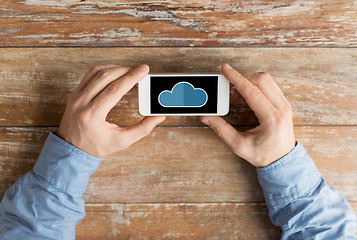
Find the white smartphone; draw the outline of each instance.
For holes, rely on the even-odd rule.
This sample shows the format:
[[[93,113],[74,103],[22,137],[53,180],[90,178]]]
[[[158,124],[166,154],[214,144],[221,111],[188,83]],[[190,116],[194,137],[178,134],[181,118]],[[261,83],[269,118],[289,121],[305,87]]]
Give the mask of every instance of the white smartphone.
[[[219,74],[150,74],[140,81],[138,89],[139,93],[139,114],[146,116],[154,116],[158,115],[171,116],[192,116],[215,115],[222,116],[227,114],[229,110],[229,82],[223,75]]]

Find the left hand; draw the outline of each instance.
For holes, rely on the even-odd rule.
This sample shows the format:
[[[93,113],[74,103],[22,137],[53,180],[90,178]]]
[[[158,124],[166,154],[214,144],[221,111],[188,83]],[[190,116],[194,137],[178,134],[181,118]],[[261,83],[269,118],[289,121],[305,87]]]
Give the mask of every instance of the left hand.
[[[122,128],[115,124],[106,121],[107,114],[129,90],[149,73],[149,67],[144,65],[132,70],[129,68],[112,65],[95,66],[86,74],[81,82],[70,95],[68,102],[57,133],[58,136],[80,149],[96,157],[103,157],[126,148],[150,133],[155,126],[165,120],[165,117],[158,116],[146,117],[138,123],[127,128]]]

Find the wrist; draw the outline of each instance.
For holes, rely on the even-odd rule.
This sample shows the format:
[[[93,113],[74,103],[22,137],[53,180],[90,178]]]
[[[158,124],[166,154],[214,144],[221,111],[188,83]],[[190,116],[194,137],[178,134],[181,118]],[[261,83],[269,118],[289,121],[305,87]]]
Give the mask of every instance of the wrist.
[[[270,161],[269,163],[264,166],[261,167],[266,167],[272,164],[273,164],[283,158],[290,154],[295,148],[297,146],[297,142],[296,140],[292,147],[289,148],[288,152],[284,154],[280,157],[274,160],[275,161]]]

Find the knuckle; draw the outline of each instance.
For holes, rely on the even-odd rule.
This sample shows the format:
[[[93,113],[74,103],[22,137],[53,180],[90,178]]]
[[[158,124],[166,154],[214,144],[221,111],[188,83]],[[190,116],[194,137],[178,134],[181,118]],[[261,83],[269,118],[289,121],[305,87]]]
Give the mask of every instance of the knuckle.
[[[130,78],[134,78],[136,75],[134,71],[131,70],[127,72],[126,75],[126,76]]]
[[[81,101],[78,99],[72,99],[74,100],[70,100],[68,105],[71,111],[71,112],[75,112],[76,111],[80,108],[81,104]]]
[[[118,91],[119,87],[118,83],[117,85],[116,82],[113,82],[107,86],[106,89],[108,92],[109,93],[114,93]]]
[[[105,78],[107,78],[111,76],[112,71],[104,69],[105,70],[100,70],[98,73],[98,77],[102,79]]]
[[[277,110],[275,110],[272,112],[272,116],[273,120],[275,126],[279,128],[280,127],[283,125],[284,125],[285,120],[283,115]]]
[[[231,84],[235,87],[235,86],[239,84],[239,82],[238,77],[234,77],[230,79]]]
[[[259,96],[261,93],[260,89],[257,86],[253,86],[247,90],[245,96],[246,94],[245,98],[254,97]]]
[[[78,117],[78,121],[81,126],[86,127],[88,126],[91,120],[91,115],[89,111],[88,110],[84,110],[80,113],[79,113]]]
[[[271,79],[272,77],[270,73],[266,72],[259,72],[258,75],[257,79],[261,81],[268,80],[266,79]]]
[[[79,96],[74,92],[73,92],[69,95],[66,108],[69,108],[70,111],[73,112],[77,111],[80,107],[81,105],[81,101],[82,103],[80,96]]]
[[[217,136],[221,138],[223,135],[223,131],[224,133],[223,128],[219,127],[221,128],[217,128],[216,131]]]
[[[229,124],[226,122],[225,121],[222,125],[215,128],[215,133],[216,133],[218,137],[222,138],[224,134],[224,130],[226,126],[226,124]]]

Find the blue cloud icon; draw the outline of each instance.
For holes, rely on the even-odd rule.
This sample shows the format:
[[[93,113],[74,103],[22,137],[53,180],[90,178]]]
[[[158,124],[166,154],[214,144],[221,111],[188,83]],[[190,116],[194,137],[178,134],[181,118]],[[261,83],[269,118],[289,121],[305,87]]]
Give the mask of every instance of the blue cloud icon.
[[[171,91],[166,90],[161,92],[158,97],[159,104],[165,107],[201,107],[205,105],[208,99],[208,95],[207,95],[206,91],[200,88],[195,88],[191,83],[185,82],[180,82],[175,84]]]

